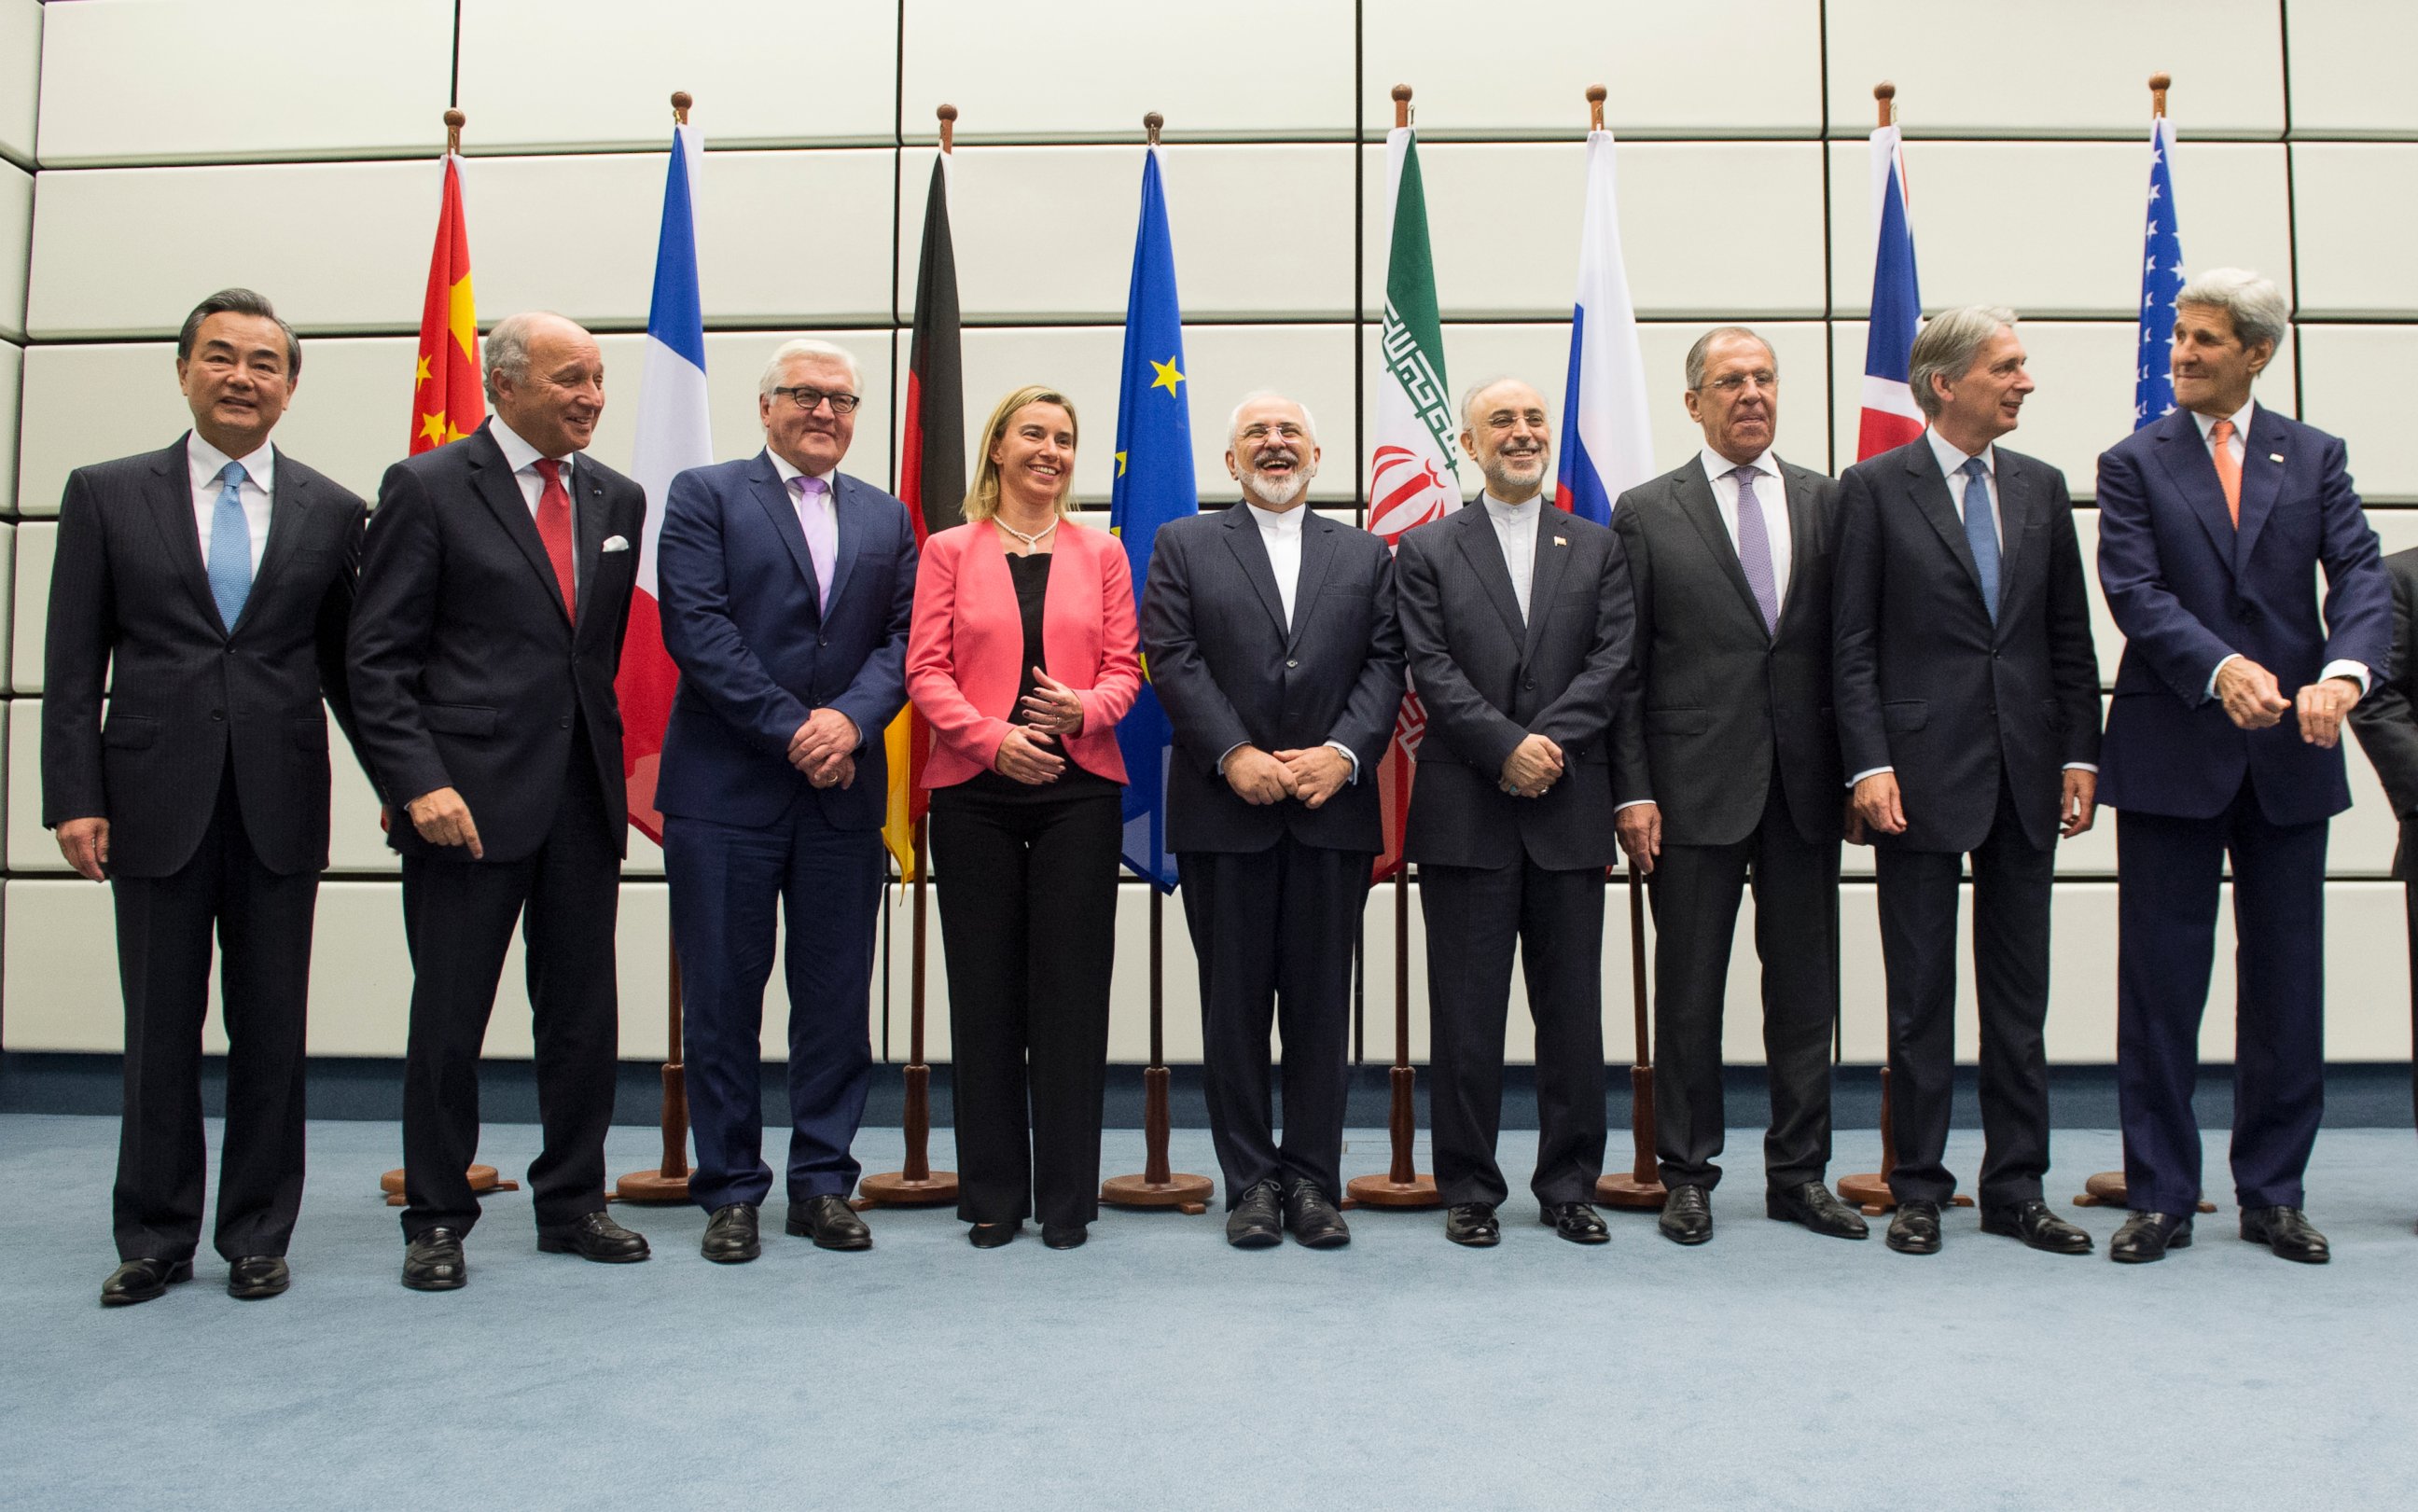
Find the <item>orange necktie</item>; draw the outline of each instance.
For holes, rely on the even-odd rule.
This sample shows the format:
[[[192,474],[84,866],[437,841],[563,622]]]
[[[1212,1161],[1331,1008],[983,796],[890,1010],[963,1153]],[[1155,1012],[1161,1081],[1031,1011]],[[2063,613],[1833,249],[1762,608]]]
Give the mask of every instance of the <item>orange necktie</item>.
[[[542,479],[542,491],[534,520],[559,585],[568,618],[576,623],[576,594],[570,498],[560,478],[560,462],[542,458],[534,464]]]
[[[2236,431],[2230,420],[2218,420],[2211,428],[2212,458],[2234,526],[2238,530],[2242,478],[2240,461],[2233,455],[2229,444]]]

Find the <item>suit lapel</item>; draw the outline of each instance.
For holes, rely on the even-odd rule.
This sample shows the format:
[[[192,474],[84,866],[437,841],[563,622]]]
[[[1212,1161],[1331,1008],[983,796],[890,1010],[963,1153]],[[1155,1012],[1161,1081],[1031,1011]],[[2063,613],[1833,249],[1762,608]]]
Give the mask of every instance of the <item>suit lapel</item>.
[[[2156,455],[2208,534],[2218,558],[2233,571],[2239,536],[2225,502],[2221,482],[2192,413],[2180,408],[2158,423]],[[2245,467],[2245,504],[2247,491]]]
[[[2029,527],[2042,501],[2032,484],[2028,471],[2001,451],[1997,472],[1998,498],[2000,625],[2008,623],[2007,607],[2014,599],[2022,546],[2028,537]]]
[[[1237,503],[1225,510],[1221,522],[1226,531],[1226,543],[1269,615],[1280,642],[1288,641],[1290,634],[1280,594],[1263,537],[1246,504]]]
[[[589,593],[599,579],[603,542],[608,533],[604,485],[591,465],[583,458],[572,465],[569,491],[573,496],[574,547],[580,600],[576,624],[581,628],[599,616],[590,612]]]
[[[485,426],[468,440],[467,461],[472,472],[473,486],[513,542],[521,551],[558,609],[568,618],[568,611],[549,557],[501,448]],[[580,470],[575,463],[573,469],[575,481]]]
[[[153,458],[152,476],[146,488],[146,501],[171,563],[194,598],[206,623],[219,626],[222,634],[229,629],[221,619],[208,582],[196,526],[186,439],[182,439]]]
[[[1304,511],[1302,547],[1292,623],[1285,641],[1289,651],[1296,647],[1317,603],[1338,550],[1338,527],[1310,512],[1307,501],[1299,507]]]
[[[1798,589],[1812,559],[1818,556],[1821,546],[1822,523],[1818,517],[1813,493],[1806,479],[1782,463],[1784,502],[1791,530],[1791,559],[1789,580],[1783,591],[1782,620],[1784,624],[1788,614],[1804,601]],[[1820,612],[1828,615],[1828,604],[1815,605]]]
[[[1674,483],[1674,493],[1682,513],[1687,517],[1759,628],[1763,624],[1760,605],[1756,603],[1727,527],[1720,513],[1718,501],[1701,466],[1691,464],[1682,469]]]
[[[758,454],[750,476],[752,493],[778,537],[782,540],[809,591],[810,601],[819,599],[819,586],[809,551],[792,499],[768,452]]]
[[[1523,645],[1523,661],[1533,659],[1569,558],[1568,515],[1554,507],[1540,502],[1529,599],[1529,611]]]
[[[858,482],[846,475],[834,472],[831,499],[836,526],[833,580],[822,599],[825,619],[837,604],[847,585],[853,563],[862,548],[865,524],[861,499],[857,498]]]
[[[1462,508],[1457,545],[1485,588],[1514,641],[1524,645],[1525,628],[1497,536],[1482,497]]]
[[[1920,438],[1907,449],[1906,466],[1911,495],[1919,511],[1929,520],[1951,554],[1962,566],[1979,601],[1982,597],[1980,574],[1960,511],[1927,439]],[[2004,581],[2002,552],[2002,588]]]
[[[274,581],[289,560],[300,537],[308,531],[313,503],[310,486],[288,458],[280,451],[274,453],[273,491],[271,495],[270,526],[260,566],[237,622],[238,626],[251,617],[253,605],[261,600],[263,587]]]
[[[2235,561],[2238,575],[2248,568],[2257,537],[2271,516],[2279,495],[2282,479],[2288,466],[2290,439],[2283,421],[2261,404],[2255,408],[2249,435],[2244,437],[2240,517]],[[2272,455],[2288,459],[2283,465],[2269,460]]]

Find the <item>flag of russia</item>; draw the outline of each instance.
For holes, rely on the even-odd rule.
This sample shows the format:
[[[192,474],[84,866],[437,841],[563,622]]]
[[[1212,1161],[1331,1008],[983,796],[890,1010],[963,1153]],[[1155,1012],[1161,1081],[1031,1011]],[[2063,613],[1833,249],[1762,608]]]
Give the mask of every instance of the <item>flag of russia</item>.
[[[1618,495],[1654,475],[1644,370],[1620,242],[1614,134],[1598,129],[1587,137],[1585,206],[1554,501],[1562,510],[1607,525]]]

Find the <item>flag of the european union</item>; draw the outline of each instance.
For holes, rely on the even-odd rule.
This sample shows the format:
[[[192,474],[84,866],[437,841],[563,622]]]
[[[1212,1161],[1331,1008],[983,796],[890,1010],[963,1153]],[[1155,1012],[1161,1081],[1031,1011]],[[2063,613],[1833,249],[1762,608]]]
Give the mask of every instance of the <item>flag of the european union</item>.
[[[1127,555],[1138,608],[1158,527],[1198,511],[1174,267],[1156,151],[1146,154],[1140,221],[1129,292],[1117,427],[1111,524]],[[1173,862],[1165,849],[1166,775],[1172,739],[1171,725],[1148,681],[1118,729],[1128,777],[1124,802],[1123,859],[1129,868],[1169,892],[1177,885]]]

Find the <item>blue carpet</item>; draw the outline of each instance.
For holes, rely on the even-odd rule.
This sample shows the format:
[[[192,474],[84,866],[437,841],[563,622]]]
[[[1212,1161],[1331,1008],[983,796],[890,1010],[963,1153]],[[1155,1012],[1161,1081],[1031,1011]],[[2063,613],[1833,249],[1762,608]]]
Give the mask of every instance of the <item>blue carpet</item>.
[[[1614,1215],[1615,1242],[1590,1250],[1557,1242],[1515,1198],[1497,1251],[1447,1246],[1434,1214],[1358,1213],[1349,1250],[1230,1252],[1212,1215],[1107,1214],[1084,1250],[973,1252],[946,1211],[874,1213],[875,1254],[831,1255],[780,1236],[773,1204],[762,1261],[724,1269],[699,1260],[695,1210],[620,1210],[656,1246],[652,1263],[611,1268],[534,1251],[526,1193],[496,1198],[470,1243],[470,1289],[429,1297],[398,1287],[399,1230],[372,1192],[398,1148],[391,1125],[314,1123],[312,1182],[285,1299],[236,1304],[207,1249],[194,1282],[146,1306],[103,1311],[112,1120],[0,1117],[0,1504],[36,1508],[781,1506],[1079,1506],[2222,1507],[2400,1505],[2417,1476],[2418,1153],[2408,1131],[2329,1130],[2311,1170],[2312,1214],[2335,1242],[2332,1267],[2293,1267],[2235,1239],[2229,1201],[2190,1250],[2139,1270],[2104,1260],[2116,1214],[2076,1212],[2102,1247],[2091,1259],[2041,1257],[1951,1214],[1946,1254],[1921,1260],[1765,1221],[1747,1134],[1706,1249],[1678,1250],[1639,1215]],[[2059,1205],[2118,1153],[2112,1133],[2060,1132],[2049,1191]],[[514,1173],[535,1148],[532,1128],[490,1125],[485,1156]],[[613,1169],[652,1165],[658,1148],[642,1129],[614,1132]],[[896,1164],[897,1131],[867,1130],[858,1146],[871,1169]],[[1178,1168],[1211,1169],[1204,1134],[1176,1136]],[[1382,1168],[1383,1134],[1360,1132],[1346,1169]],[[1110,1133],[1109,1168],[1139,1168],[1140,1135]],[[1844,1135],[1838,1171],[1869,1166],[1872,1138]],[[1505,1135],[1507,1170],[1533,1157],[1533,1135]],[[1960,1135],[1951,1165],[1969,1173],[1979,1139]]]

